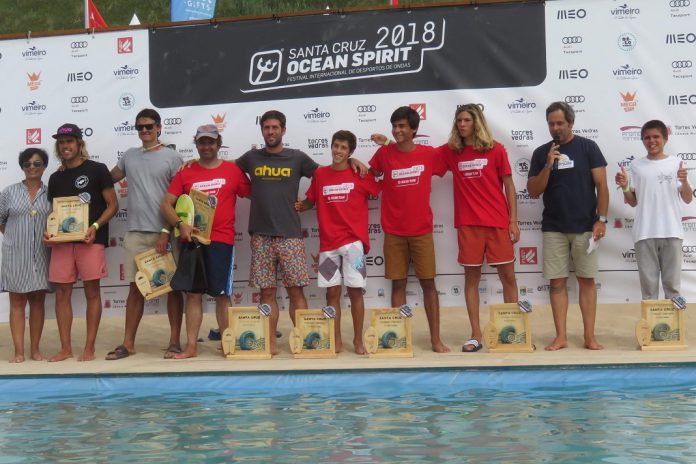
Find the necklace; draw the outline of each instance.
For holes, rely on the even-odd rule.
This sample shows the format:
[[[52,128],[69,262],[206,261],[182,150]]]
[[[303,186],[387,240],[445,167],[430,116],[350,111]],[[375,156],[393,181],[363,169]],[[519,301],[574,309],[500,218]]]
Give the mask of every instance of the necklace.
[[[162,143],[157,143],[159,144],[149,147],[144,147],[143,146],[142,151],[145,152],[151,151],[163,145]]]

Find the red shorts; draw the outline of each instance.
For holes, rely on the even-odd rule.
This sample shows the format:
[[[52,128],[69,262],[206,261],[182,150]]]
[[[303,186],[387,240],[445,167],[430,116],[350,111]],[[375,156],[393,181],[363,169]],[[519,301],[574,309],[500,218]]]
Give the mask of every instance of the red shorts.
[[[78,274],[83,281],[98,280],[108,276],[108,271],[105,259],[105,248],[102,244],[70,243],[55,244],[51,248],[51,257],[49,267],[49,281],[55,283],[72,283],[76,282]]]
[[[485,257],[487,264],[492,266],[514,262],[514,245],[510,237],[508,229],[480,226],[462,226],[458,228],[458,242],[459,250],[458,261],[461,266],[482,266]]]

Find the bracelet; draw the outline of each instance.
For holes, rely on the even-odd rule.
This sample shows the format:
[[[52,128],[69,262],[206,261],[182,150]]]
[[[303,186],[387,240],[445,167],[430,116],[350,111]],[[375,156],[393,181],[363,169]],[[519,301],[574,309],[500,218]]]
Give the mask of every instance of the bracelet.
[[[390,144],[390,139],[387,138],[385,142],[384,141],[383,146],[386,146]]]
[[[100,227],[98,222],[95,221],[91,226],[95,228],[95,231],[98,231]]]
[[[623,192],[625,193],[629,193],[631,190],[629,185],[624,186],[626,187],[622,187]]]
[[[544,165],[544,169],[551,169],[553,165],[552,163],[547,163]]]
[[[170,230],[168,228],[164,227],[161,229],[161,233],[164,233],[168,235],[170,234]]]
[[[176,228],[180,228],[179,227],[183,222],[184,221],[180,219],[175,223],[174,227]]]

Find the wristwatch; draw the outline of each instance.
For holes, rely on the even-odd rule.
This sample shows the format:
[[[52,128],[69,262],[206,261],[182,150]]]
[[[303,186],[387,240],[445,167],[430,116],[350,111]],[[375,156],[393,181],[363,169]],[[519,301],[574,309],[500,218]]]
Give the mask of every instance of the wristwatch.
[[[598,218],[598,221],[602,223],[607,224],[608,222],[608,220],[606,216],[601,216],[601,214]]]

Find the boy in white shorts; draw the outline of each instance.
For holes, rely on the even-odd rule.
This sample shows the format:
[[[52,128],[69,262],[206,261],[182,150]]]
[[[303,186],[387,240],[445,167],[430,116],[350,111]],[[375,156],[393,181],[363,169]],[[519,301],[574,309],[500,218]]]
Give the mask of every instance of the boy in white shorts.
[[[353,342],[356,354],[365,354],[362,338],[364,315],[363,290],[366,286],[365,254],[369,252],[368,223],[368,195],[377,196],[381,188],[371,173],[362,178],[349,167],[348,160],[354,151],[357,143],[355,135],[348,131],[340,130],[333,135],[331,148],[332,162],[331,166],[320,167],[314,172],[310,186],[306,193],[306,200],[296,202],[295,208],[300,212],[311,209],[316,203],[320,237],[320,252],[318,272],[318,287],[327,288],[327,305],[336,308],[335,330],[336,352],[340,351],[342,347],[340,324],[341,276],[346,287],[350,299],[354,330]]]

